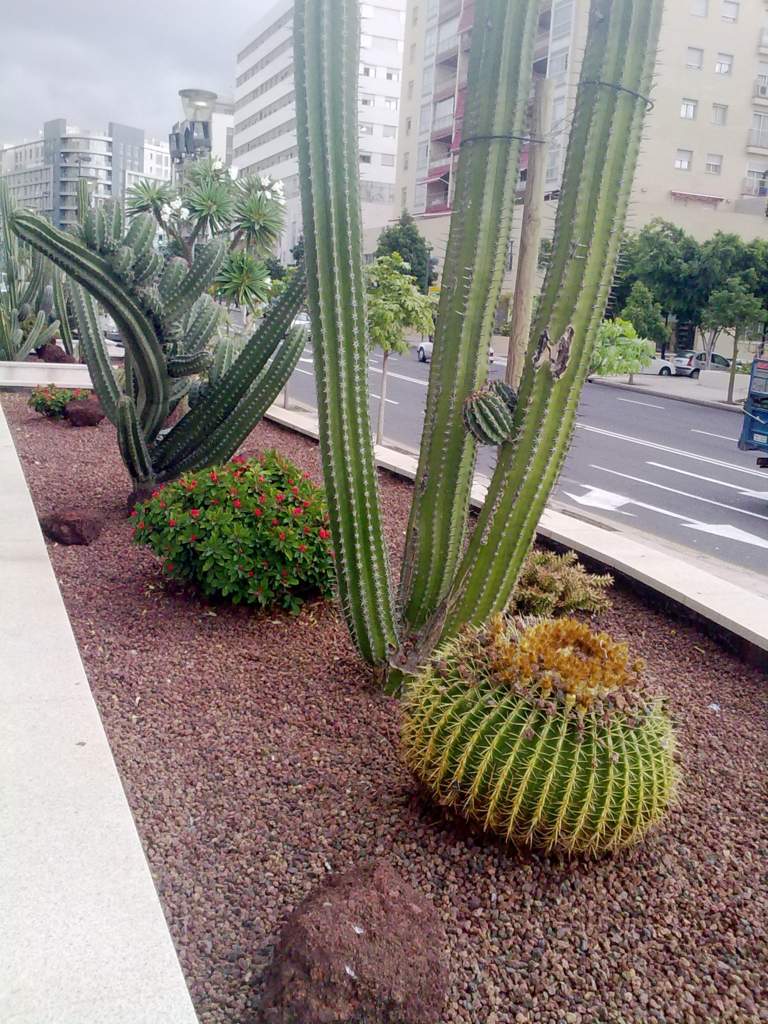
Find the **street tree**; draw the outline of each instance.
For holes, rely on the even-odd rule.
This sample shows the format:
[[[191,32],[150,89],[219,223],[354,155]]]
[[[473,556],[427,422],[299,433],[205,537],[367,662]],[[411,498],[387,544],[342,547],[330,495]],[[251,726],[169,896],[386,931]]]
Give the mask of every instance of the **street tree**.
[[[404,336],[406,330],[429,334],[433,332],[433,305],[431,300],[421,293],[407,271],[407,265],[399,253],[379,256],[367,271],[368,329],[371,348],[381,348],[383,355],[380,400],[376,433],[376,444],[383,443],[384,417],[387,389],[388,360],[392,353],[404,353],[408,351],[408,344]]]
[[[631,323],[640,337],[649,339],[662,346],[662,352],[669,341],[670,331],[665,321],[660,303],[654,300],[653,292],[641,281],[635,281],[626,303],[620,314],[621,319]]]
[[[649,339],[640,337],[632,322],[619,318],[604,321],[598,330],[590,366],[590,373],[599,376],[618,376],[629,374],[629,384],[634,383],[634,375],[650,365],[655,355],[655,343]]]
[[[407,211],[403,211],[398,222],[383,229],[379,237],[376,257],[398,253],[402,258],[405,268],[402,272],[413,278],[421,292],[426,293],[430,284],[434,283],[437,275],[430,263],[430,249],[424,237],[419,230],[413,218]]]
[[[712,293],[702,318],[702,326],[706,333],[707,366],[709,365],[714,347],[722,332],[732,333],[733,343],[732,361],[730,369],[727,402],[733,402],[739,343],[746,335],[750,328],[763,323],[768,319],[768,313],[761,300],[750,289],[741,277],[730,277],[724,285]]]

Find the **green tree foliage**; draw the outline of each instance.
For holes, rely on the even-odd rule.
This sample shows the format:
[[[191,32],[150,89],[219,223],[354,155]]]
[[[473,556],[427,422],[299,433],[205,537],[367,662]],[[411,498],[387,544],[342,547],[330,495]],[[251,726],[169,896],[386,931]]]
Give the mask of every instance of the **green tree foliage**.
[[[428,291],[427,285],[435,282],[437,274],[428,265],[430,251],[426,241],[420,232],[413,218],[407,211],[403,211],[398,222],[384,229],[379,237],[376,257],[398,253],[404,261],[403,272],[414,279],[420,291],[424,293]]]
[[[626,304],[620,314],[622,320],[630,322],[641,337],[650,339],[659,344],[663,344],[669,341],[670,332],[663,315],[661,305],[654,300],[653,294],[647,286],[640,281],[635,281]]]
[[[701,311],[706,303],[706,294],[702,287],[700,269],[701,253],[698,241],[675,225],[657,218],[644,227],[639,233],[624,237],[619,260],[619,271],[614,290],[614,309],[623,309],[635,282],[640,281],[648,287],[666,315],[675,316],[679,321],[698,324]]]
[[[604,321],[598,330],[590,368],[592,374],[600,376],[616,376],[628,374],[632,383],[632,375],[649,366],[655,354],[655,344],[647,338],[641,338],[631,322],[619,318]]]
[[[755,296],[743,279],[738,277],[730,277],[724,285],[712,293],[702,316],[702,327],[708,332],[707,345],[708,360],[719,337],[725,330],[733,335],[733,348],[727,401],[732,402],[733,397],[739,341],[743,338],[750,327],[764,323],[768,318],[768,312],[759,297]]]
[[[408,344],[404,336],[405,331],[410,329],[418,333],[429,334],[433,329],[433,305],[430,299],[421,293],[407,271],[407,265],[399,253],[379,256],[367,271],[368,301],[368,329],[371,347],[383,349],[381,392],[377,430],[377,443],[382,443],[384,410],[386,399],[388,360],[392,353],[403,353],[408,351]]]

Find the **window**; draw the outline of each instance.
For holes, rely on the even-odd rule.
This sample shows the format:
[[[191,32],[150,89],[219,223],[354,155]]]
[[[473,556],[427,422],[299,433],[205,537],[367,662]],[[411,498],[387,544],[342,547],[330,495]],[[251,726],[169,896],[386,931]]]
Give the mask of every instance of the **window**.
[[[415,84],[414,80],[410,80],[408,84],[408,88],[407,93],[408,99],[412,99],[414,94],[414,88]]]
[[[397,127],[393,125],[382,125],[382,134],[384,138],[396,138],[397,134]]]
[[[691,99],[687,99],[683,98],[681,106],[681,111],[680,116],[684,119],[688,119],[692,120],[696,118],[698,105],[698,101]]]
[[[387,68],[385,74],[385,79],[389,81],[400,82],[400,73],[398,69]]]
[[[711,154],[711,153],[706,156],[705,169],[706,173],[711,174],[720,175],[722,171],[723,158],[722,154]]]
[[[732,71],[734,58],[732,54],[718,53],[715,65],[715,74],[730,75]]]
[[[704,57],[704,53],[703,49],[694,47],[688,47],[687,50],[686,64],[689,69],[700,70],[703,68]]]
[[[403,211],[407,208],[407,187],[403,187],[401,190],[401,207]]]
[[[692,169],[693,152],[686,149],[678,149],[676,155],[674,165],[676,169],[688,171]]]
[[[406,136],[410,135],[412,130],[412,117],[407,117],[405,124],[406,132]]]
[[[727,124],[728,106],[723,104],[714,103],[712,107],[712,124],[719,126],[724,126]]]
[[[549,61],[548,72],[548,77],[555,79],[563,77],[567,70],[569,53],[568,49],[557,53],[552,54]]]
[[[382,166],[394,166],[395,162],[395,158],[393,154],[381,154],[381,162]]]
[[[374,128],[373,124],[360,122],[359,129],[361,135],[365,135],[372,136],[374,133]]]
[[[734,23],[738,21],[740,4],[737,0],[722,0],[721,9],[721,16],[723,21]]]
[[[370,108],[375,106],[375,96],[371,94],[360,94],[360,103],[362,107]]]
[[[411,44],[409,54],[409,61],[412,65],[415,62],[416,56],[417,47],[415,43]]]
[[[360,74],[364,77],[370,77],[368,78],[376,77],[375,68],[369,65],[361,64],[360,69]]]
[[[409,152],[406,151],[403,155],[403,170],[409,170]]]
[[[419,130],[420,132],[424,132],[430,129],[432,121],[432,106],[431,102],[426,104],[422,105],[420,113]]]
[[[691,0],[690,13],[695,16],[704,17],[708,16],[708,0]]]
[[[555,7],[552,14],[552,26],[551,30],[553,40],[570,34],[573,16],[573,4],[572,0],[566,0]]]
[[[384,97],[384,105],[385,109],[392,111],[397,111],[398,107],[398,99],[393,97]]]
[[[361,152],[359,155],[359,163],[369,165],[372,163],[372,155],[369,153],[365,153]]]

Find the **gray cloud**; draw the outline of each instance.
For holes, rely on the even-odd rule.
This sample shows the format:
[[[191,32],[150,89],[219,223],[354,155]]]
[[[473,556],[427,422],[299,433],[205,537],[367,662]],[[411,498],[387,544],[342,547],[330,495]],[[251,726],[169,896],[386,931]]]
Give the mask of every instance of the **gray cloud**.
[[[103,131],[110,120],[135,125],[163,139],[180,113],[179,88],[204,87],[231,96],[234,88],[235,53],[252,23],[272,5],[272,0],[97,0],[3,0],[0,41],[0,145],[35,138],[44,120],[62,116],[80,127]]]

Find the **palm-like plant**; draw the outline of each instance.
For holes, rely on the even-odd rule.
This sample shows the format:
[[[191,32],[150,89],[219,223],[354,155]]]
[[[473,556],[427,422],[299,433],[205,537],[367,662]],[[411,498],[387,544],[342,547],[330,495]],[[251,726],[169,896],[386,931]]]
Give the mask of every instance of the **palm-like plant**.
[[[237,251],[229,254],[214,284],[217,297],[229,305],[235,304],[244,307],[250,314],[254,313],[258,306],[270,299],[271,278],[264,262],[258,260],[246,251]]]
[[[129,217],[133,218],[141,213],[151,213],[158,223],[162,224],[162,212],[165,207],[169,207],[174,197],[174,191],[171,183],[163,183],[146,180],[140,180],[130,191],[127,198],[127,210]]]
[[[282,197],[282,187],[278,192],[275,186],[258,178],[247,178],[236,183],[237,194],[231,226],[233,231],[233,245],[258,256],[268,255],[273,249],[283,228]]]

